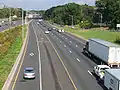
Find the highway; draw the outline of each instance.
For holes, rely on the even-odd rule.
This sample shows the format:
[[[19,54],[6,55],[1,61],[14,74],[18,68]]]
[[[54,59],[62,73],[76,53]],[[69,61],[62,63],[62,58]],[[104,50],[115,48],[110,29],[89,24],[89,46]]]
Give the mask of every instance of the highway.
[[[39,24],[37,23],[38,21],[36,20],[34,20],[30,23],[29,28],[29,36],[28,45],[26,49],[25,55],[24,55],[17,73],[13,82],[10,90],[105,90],[103,84],[99,83],[96,79],[96,77],[92,74],[92,70],[95,65],[96,65],[92,60],[87,57],[82,53],[82,49],[86,41],[77,37],[72,35],[65,32],[61,33],[59,33],[55,30],[50,31],[49,35],[44,33],[45,30],[48,30],[49,27],[53,27],[51,25],[44,21],[39,22]],[[36,74],[36,78],[33,80],[27,80],[23,79],[23,72],[25,67],[31,67],[35,68]]]
[[[16,21],[14,21],[14,22],[10,27],[9,22],[5,22],[2,26],[1,24],[0,31],[0,32],[10,28],[13,27],[17,26],[22,24],[22,21],[20,20]]]

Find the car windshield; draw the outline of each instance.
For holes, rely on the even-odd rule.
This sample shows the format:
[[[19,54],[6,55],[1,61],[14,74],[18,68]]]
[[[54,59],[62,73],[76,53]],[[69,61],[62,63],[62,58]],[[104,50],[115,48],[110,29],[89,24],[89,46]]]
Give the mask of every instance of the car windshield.
[[[110,69],[108,68],[101,68],[101,70]]]
[[[34,70],[25,70],[25,73],[34,73]]]

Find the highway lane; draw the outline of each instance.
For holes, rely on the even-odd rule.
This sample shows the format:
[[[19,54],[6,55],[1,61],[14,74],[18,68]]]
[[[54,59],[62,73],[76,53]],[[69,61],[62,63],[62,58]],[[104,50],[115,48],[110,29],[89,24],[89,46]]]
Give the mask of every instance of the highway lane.
[[[23,63],[21,64],[20,71],[16,72],[19,74],[17,78],[16,76],[17,79],[14,83],[12,87],[12,90],[40,90],[40,84],[39,77],[40,79],[39,72],[39,54],[37,44],[36,37],[33,30],[32,23],[30,23],[29,28],[30,32],[29,30],[29,39],[28,43],[27,50],[24,57]],[[23,74],[24,68],[25,68],[28,67],[32,67],[34,68],[36,73],[36,77],[35,80],[24,80],[23,78]],[[34,55],[32,56],[29,54],[33,53]]]
[[[74,90],[74,87],[70,81],[70,80],[63,67],[59,59],[60,59],[57,55],[57,54],[54,49],[50,42],[46,37],[43,32],[39,27],[35,21],[32,21],[29,26],[30,26],[29,29],[30,29],[29,32],[30,33],[29,38],[27,50],[24,57],[23,62],[21,65],[21,66],[19,69],[21,70],[16,73],[18,73],[18,77],[16,77],[16,81],[14,81],[12,88],[12,90]],[[29,80],[23,79],[23,71],[25,67],[31,67],[35,68],[36,72],[36,78],[33,80]],[[32,52],[32,57],[31,55]]]
[[[56,48],[62,58],[63,59],[66,66],[72,77],[72,78],[74,81],[78,89],[79,90],[104,90],[104,89],[103,85],[98,82],[92,73],[93,66],[96,65],[95,63],[81,53],[82,51],[83,45],[85,41],[77,41],[81,39],[73,39],[76,37],[71,38],[72,36],[69,37],[69,35],[65,35],[60,33],[58,33],[55,31],[51,31],[49,35],[48,36]],[[46,24],[43,22],[40,23],[40,28],[42,27],[42,30],[47,30],[48,27],[50,26],[48,24],[47,27],[48,25],[47,29],[45,25],[43,27],[41,23],[42,23]],[[80,46],[76,47],[75,46],[77,45],[76,44]],[[66,38],[68,39],[65,39]],[[80,43],[81,42],[83,43]]]
[[[69,79],[67,74],[66,74],[65,70],[62,65],[60,61],[59,55],[58,57],[57,54],[54,49],[52,45],[51,44],[47,38],[47,41],[44,39],[46,36],[42,30],[41,27],[40,29],[36,22],[35,21],[35,25],[36,25],[35,27],[37,28],[38,32],[37,34],[40,34],[37,36],[42,37],[43,43],[42,41],[40,48],[41,46],[41,53],[42,69],[42,76],[43,90],[69,90],[74,90],[74,88]],[[49,86],[53,86],[54,85],[55,88],[51,88],[51,89],[50,88]],[[53,85],[50,85],[52,84],[53,82]]]
[[[22,21],[20,20],[16,21],[14,21],[14,23],[10,26],[9,27],[9,22],[5,22],[2,26],[1,24],[0,31],[0,32],[10,28],[10,27],[14,27],[22,24]]]

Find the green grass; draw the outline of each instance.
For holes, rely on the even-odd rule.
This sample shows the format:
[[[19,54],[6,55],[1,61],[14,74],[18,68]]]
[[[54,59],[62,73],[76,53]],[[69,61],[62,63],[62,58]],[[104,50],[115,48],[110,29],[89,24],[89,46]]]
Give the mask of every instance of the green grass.
[[[104,30],[81,30],[77,27],[73,29],[72,29],[68,27],[64,27],[64,30],[71,33],[76,35],[77,36],[78,36],[82,37],[86,39],[91,38],[98,38],[112,42],[116,42],[115,41],[118,36],[120,36],[120,32],[111,32],[107,30],[102,31]]]
[[[2,56],[4,57],[0,57],[0,88],[1,90],[3,86],[5,81],[6,81],[7,78],[14,64],[19,53],[22,46],[22,39],[21,35],[17,37],[15,41],[10,47],[5,55]],[[25,31],[26,33],[26,28]]]

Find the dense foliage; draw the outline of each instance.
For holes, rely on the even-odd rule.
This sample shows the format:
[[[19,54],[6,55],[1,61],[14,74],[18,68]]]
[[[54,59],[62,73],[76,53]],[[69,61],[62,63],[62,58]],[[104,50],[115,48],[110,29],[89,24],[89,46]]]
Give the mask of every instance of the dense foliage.
[[[11,14],[11,16],[17,15],[17,17],[21,17],[22,15],[22,9],[20,8],[3,8],[1,9],[0,10],[0,18],[9,18]],[[25,14],[25,13],[24,12],[24,14]]]
[[[93,12],[94,10],[92,6],[85,5],[81,5],[73,3],[69,3],[67,4],[55,7],[53,7],[47,10],[46,11],[44,15],[44,18],[52,21],[59,24],[64,25],[71,25],[72,23],[72,16],[73,18],[73,23],[74,25],[82,23],[80,22],[82,21],[84,23],[86,23],[87,20],[87,23],[91,23],[86,25],[91,25],[92,19],[91,17],[93,17]],[[84,27],[84,26],[85,25],[81,26]]]
[[[103,22],[108,23],[111,25],[109,26],[116,29],[116,24],[119,24],[120,22],[120,0],[97,0],[96,2],[97,12],[101,13],[103,16]]]

